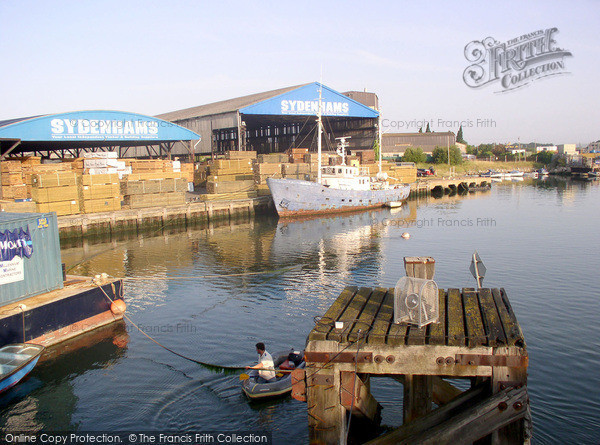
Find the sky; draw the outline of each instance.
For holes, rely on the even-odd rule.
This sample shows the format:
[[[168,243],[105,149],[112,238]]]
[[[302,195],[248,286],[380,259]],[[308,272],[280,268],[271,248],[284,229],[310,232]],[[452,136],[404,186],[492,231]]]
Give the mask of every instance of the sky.
[[[523,142],[587,144],[600,138],[600,90],[598,83],[600,68],[600,1],[465,2],[428,1],[378,2],[330,1],[276,2],[136,1],[54,1],[1,0],[0,5],[0,119],[88,109],[112,109],[152,115],[317,80],[338,91],[365,90],[378,94],[386,132],[418,131],[418,125],[429,122],[433,131],[456,131],[462,122],[464,137],[470,144]],[[469,43],[491,37],[501,44],[537,31],[555,28],[553,47],[569,51],[559,75],[548,76],[511,91],[504,91],[499,80],[478,88],[468,87],[462,75],[472,63],[465,58],[465,48]]]

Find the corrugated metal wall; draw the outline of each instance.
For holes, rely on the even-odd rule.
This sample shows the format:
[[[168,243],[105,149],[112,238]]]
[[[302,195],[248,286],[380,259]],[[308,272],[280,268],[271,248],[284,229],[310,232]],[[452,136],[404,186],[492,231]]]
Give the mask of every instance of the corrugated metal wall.
[[[24,230],[28,229],[31,237],[33,250],[31,258],[23,258],[23,279],[13,282],[2,284],[7,281],[7,277],[2,278],[3,264],[6,268],[6,263],[0,262],[0,305],[4,305],[17,302],[26,298],[63,287],[63,282],[60,251],[60,247],[56,213],[28,213],[24,214],[0,212],[0,232],[12,231],[20,228]]]

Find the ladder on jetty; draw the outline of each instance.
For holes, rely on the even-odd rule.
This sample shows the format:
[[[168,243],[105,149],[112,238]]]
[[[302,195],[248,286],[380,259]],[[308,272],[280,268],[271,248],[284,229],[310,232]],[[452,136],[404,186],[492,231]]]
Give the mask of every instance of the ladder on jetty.
[[[292,397],[307,402],[310,442],[314,444],[345,443],[346,429],[350,411],[353,417],[377,425],[381,408],[370,392],[370,378],[375,377],[390,377],[402,382],[404,389],[403,423],[400,428],[373,439],[371,444],[413,444],[470,443],[485,438],[483,443],[502,444],[528,443],[531,433],[531,417],[526,386],[528,359],[525,340],[505,291],[501,289],[472,288],[439,290],[439,322],[419,328],[413,325],[393,323],[394,311],[394,289],[346,287],[309,334],[305,352],[306,369],[294,371]],[[435,262],[430,257],[405,258],[406,275],[429,279],[433,277]],[[443,378],[470,380],[470,389],[463,392]]]

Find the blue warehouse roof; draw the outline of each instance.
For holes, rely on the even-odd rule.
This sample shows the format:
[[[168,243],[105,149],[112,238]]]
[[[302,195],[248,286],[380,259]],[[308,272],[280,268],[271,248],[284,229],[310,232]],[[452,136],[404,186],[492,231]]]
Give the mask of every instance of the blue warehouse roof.
[[[113,141],[117,143],[163,142],[174,141],[199,140],[201,136],[190,130],[170,122],[157,118],[135,113],[105,110],[92,110],[90,111],[80,111],[31,117],[0,121],[0,139],[17,140],[25,142],[106,142]]]

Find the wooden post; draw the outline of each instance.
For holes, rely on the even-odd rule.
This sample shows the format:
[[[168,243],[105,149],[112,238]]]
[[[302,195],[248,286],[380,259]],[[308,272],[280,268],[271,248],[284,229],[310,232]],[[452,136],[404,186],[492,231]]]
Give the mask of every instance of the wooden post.
[[[432,405],[433,386],[431,376],[417,375],[405,375],[404,380],[404,402],[403,415],[404,423],[407,423],[424,415],[431,411]],[[408,277],[432,279],[435,273],[435,260],[431,257],[405,257],[404,262],[406,273]]]
[[[346,410],[342,405],[340,396],[341,384],[341,374],[336,364],[331,364],[322,368],[323,364],[317,363],[307,363],[306,371],[307,399],[308,404],[309,438],[311,444],[345,444]],[[317,343],[309,344],[308,349],[315,349],[311,352],[337,350],[337,342],[322,341]]]

